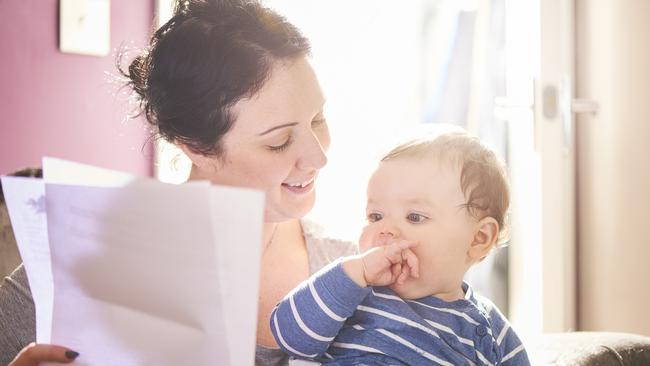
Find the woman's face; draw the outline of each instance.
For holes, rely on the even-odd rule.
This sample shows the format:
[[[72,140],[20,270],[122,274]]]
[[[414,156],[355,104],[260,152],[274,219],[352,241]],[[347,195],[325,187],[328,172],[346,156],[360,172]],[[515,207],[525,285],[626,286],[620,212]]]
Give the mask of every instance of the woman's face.
[[[331,142],[323,110],[325,99],[313,69],[305,57],[293,60],[276,62],[267,81],[260,91],[251,98],[239,100],[231,109],[236,122],[222,140],[223,154],[214,160],[213,168],[208,174],[212,183],[252,188],[264,191],[266,198],[265,221],[274,222],[303,217],[312,209],[315,199],[315,181],[319,171],[327,163],[326,152]]]

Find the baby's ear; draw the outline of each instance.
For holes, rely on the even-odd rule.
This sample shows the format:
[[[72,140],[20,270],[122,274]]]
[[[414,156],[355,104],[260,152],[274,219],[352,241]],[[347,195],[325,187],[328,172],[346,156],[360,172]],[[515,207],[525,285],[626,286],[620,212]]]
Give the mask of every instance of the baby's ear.
[[[472,260],[474,262],[478,262],[485,258],[496,244],[499,233],[499,223],[492,217],[489,216],[482,219],[477,223],[474,237],[471,245],[468,251],[468,255]]]

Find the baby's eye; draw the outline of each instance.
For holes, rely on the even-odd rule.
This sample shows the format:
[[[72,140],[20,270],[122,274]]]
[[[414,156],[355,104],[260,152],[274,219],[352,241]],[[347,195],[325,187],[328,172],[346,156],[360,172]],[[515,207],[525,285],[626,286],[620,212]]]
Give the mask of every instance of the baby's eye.
[[[374,222],[378,221],[382,219],[382,215],[378,213],[369,213],[367,216],[367,220],[370,222]]]
[[[415,213],[411,213],[407,215],[407,220],[412,223],[421,223],[428,219],[426,216],[419,214]]]

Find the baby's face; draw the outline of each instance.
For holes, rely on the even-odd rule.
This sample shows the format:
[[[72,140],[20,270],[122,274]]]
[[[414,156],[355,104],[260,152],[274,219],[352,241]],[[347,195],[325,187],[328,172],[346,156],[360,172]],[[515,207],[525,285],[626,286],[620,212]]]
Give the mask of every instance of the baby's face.
[[[446,300],[457,298],[463,276],[472,263],[467,253],[472,243],[477,227],[477,220],[472,217],[463,206],[466,201],[460,186],[460,170],[448,163],[441,163],[435,158],[421,158],[401,157],[380,164],[369,181],[367,193],[368,198],[366,213],[368,223],[361,236],[360,243],[362,250],[386,244],[394,239],[403,239],[420,243],[413,250],[419,260],[420,278],[410,278],[402,285],[394,285],[390,287],[403,298],[418,298],[429,295],[434,295]]]

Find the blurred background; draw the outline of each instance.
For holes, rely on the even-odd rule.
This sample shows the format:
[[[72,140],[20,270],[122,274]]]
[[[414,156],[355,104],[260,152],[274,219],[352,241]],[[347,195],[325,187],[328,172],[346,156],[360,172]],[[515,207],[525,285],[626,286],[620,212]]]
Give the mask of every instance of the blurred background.
[[[622,331],[650,335],[650,319],[645,314],[650,305],[650,243],[646,230],[650,200],[650,114],[650,0],[415,0],[399,2],[384,0],[265,0],[266,4],[282,13],[313,41],[312,60],[327,96],[326,112],[332,136],[329,164],[320,175],[317,206],[310,216],[337,236],[356,240],[364,219],[366,178],[387,146],[414,134],[436,133],[460,126],[479,136],[507,162],[512,188],[510,246],[497,251],[468,275],[468,281],[498,304],[525,339],[547,332],[578,330]],[[187,161],[171,146],[154,141],[142,120],[126,118],[134,110],[115,66],[118,49],[137,50],[145,45],[153,29],[169,16],[173,0],[0,0],[0,109],[0,175],[39,165],[42,156],[58,157],[178,183],[187,177]],[[0,245],[0,275],[14,267]]]

